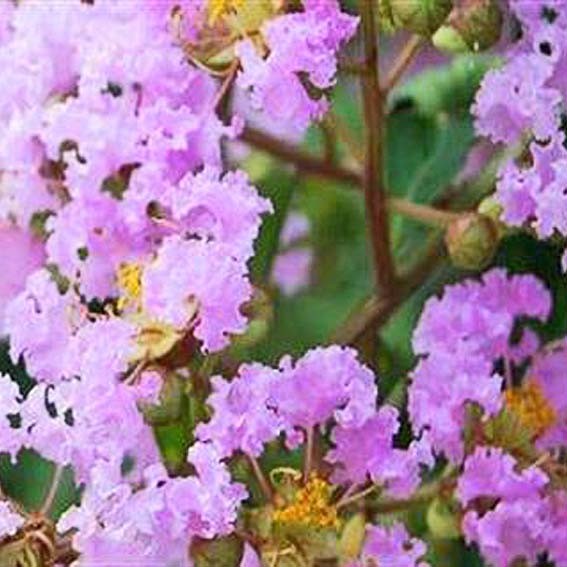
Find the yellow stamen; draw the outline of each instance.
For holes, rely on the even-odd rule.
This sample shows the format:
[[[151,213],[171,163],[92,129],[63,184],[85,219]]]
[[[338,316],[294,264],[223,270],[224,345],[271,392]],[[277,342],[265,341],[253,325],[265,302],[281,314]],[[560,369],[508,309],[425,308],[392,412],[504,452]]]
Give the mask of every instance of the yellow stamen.
[[[306,484],[298,490],[294,497],[293,502],[274,512],[274,521],[286,524],[297,524],[311,527],[322,528],[339,528],[339,521],[336,508],[330,504],[332,493],[332,487],[328,482],[312,474]]]
[[[540,386],[531,379],[519,387],[509,389],[504,392],[504,396],[506,405],[520,420],[524,425],[534,432],[535,437],[540,436],[556,423],[557,417],[556,412],[546,398]]]
[[[117,274],[117,284],[121,293],[118,302],[118,309],[121,311],[128,307],[132,307],[138,309],[140,306],[142,294],[142,278],[143,268],[141,264],[135,263],[123,263],[119,268]]]
[[[210,25],[214,25],[219,18],[232,12],[236,12],[239,8],[243,7],[246,0],[209,0],[208,5],[208,21]]]

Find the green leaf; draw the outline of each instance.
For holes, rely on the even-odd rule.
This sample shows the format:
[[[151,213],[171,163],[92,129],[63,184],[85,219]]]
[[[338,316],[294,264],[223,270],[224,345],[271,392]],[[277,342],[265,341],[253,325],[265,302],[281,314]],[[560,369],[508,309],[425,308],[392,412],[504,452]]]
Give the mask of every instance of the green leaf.
[[[0,483],[5,494],[20,504],[28,511],[35,511],[40,509],[52,483],[55,467],[53,463],[43,458],[35,452],[27,449],[21,451],[15,464],[11,463],[9,456],[3,454],[0,458]],[[73,474],[70,468],[66,468],[60,481],[52,509],[52,515],[56,520],[68,507],[79,502],[79,490],[75,483]]]
[[[423,72],[413,78],[396,89],[392,96],[391,108],[395,114],[397,110],[411,107],[424,116],[435,116],[440,113],[457,114],[468,113],[481,80],[486,72],[499,64],[499,59],[493,56],[485,55],[462,55],[454,58],[449,65],[433,68]]]

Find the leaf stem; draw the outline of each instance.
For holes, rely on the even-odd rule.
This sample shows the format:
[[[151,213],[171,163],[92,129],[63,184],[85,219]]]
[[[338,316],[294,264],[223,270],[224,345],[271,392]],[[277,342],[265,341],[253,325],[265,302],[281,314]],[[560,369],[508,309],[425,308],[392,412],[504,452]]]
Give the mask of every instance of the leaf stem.
[[[437,480],[430,483],[424,486],[407,499],[397,499],[389,498],[372,503],[369,507],[369,512],[377,514],[384,514],[408,509],[423,504],[427,504],[443,493],[448,490],[453,490],[456,485],[455,480],[451,476],[454,472],[451,470]]]

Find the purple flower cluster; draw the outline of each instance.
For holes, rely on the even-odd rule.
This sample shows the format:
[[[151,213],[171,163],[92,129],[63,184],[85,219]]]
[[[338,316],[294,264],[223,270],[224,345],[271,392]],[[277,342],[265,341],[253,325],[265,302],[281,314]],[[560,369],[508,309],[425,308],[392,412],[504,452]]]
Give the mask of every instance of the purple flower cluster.
[[[463,519],[463,531],[467,539],[478,544],[484,557],[497,567],[507,567],[520,557],[532,564],[547,551],[557,566],[565,565],[564,545],[566,528],[564,508],[567,495],[566,491],[551,491],[550,477],[536,466],[521,469],[514,458],[495,448],[480,448],[465,461],[464,471],[458,483],[457,495],[466,512]],[[482,501],[484,508],[481,512],[473,503]]]
[[[399,412],[391,406],[376,407],[377,390],[372,372],[357,361],[355,351],[335,346],[312,350],[293,364],[289,358],[282,359],[278,370],[256,364],[241,367],[239,376],[229,383],[220,377],[213,378],[214,391],[209,402],[214,411],[211,421],[198,427],[198,435],[201,440],[213,442],[225,457],[239,451],[254,457],[260,457],[266,444],[285,432],[287,445],[293,447],[306,442],[306,436],[314,432],[324,434],[332,424],[331,436],[334,447],[325,458],[336,469],[331,479],[338,484],[363,484],[368,478],[377,484],[383,484],[391,495],[408,496],[420,484],[420,464],[432,463],[430,453],[418,441],[408,449],[396,449],[393,442],[399,427]]]
[[[275,211],[242,170],[226,171],[224,142],[240,137],[246,120],[236,112],[243,98],[267,129],[283,129],[296,139],[325,114],[338,69],[338,51],[354,36],[359,19],[344,12],[337,0],[257,0],[69,1],[56,3],[24,1],[0,3],[0,60],[6,80],[0,95],[0,269],[0,334],[8,339],[12,363],[25,363],[30,385],[0,374],[0,453],[15,463],[26,448],[54,464],[54,483],[41,509],[32,513],[0,491],[0,562],[53,565],[63,547],[79,567],[119,565],[191,567],[204,549],[208,564],[224,564],[214,553],[232,554],[231,567],[268,566],[335,562],[342,567],[428,567],[431,553],[403,522],[380,515],[421,506],[450,505],[457,531],[495,567],[509,567],[519,560],[534,563],[545,555],[559,567],[567,567],[567,488],[565,478],[567,435],[566,338],[544,345],[529,325],[549,319],[552,295],[537,278],[493,269],[475,279],[452,285],[426,303],[412,340],[417,360],[408,389],[409,425],[403,411],[380,398],[377,378],[352,347],[333,345],[312,348],[296,359],[286,355],[274,366],[241,360],[257,297],[267,295],[249,273],[263,217]],[[496,144],[522,145],[521,157],[501,168],[496,192],[507,224],[530,226],[541,237],[567,233],[565,110],[567,59],[567,11],[564,1],[533,3],[511,0],[511,8],[522,28],[522,39],[511,46],[502,67],[487,74],[474,106],[478,131]],[[312,260],[307,217],[292,211],[284,222],[270,280],[287,296],[308,286]],[[73,470],[79,500],[54,520],[51,499],[65,468]],[[181,439],[172,465],[163,426],[175,428]],[[236,107],[226,104],[227,93],[236,91]]]
[[[547,238],[556,233],[567,236],[567,199],[565,195],[566,181],[564,172],[567,156],[565,145],[565,98],[567,94],[566,74],[567,70],[567,11],[563,2],[527,2],[520,0],[510,0],[510,8],[521,26],[522,38],[507,49],[505,65],[486,74],[473,108],[478,133],[489,138],[492,142],[527,147],[528,152],[518,159],[506,162],[500,170],[496,196],[503,209],[502,219],[508,224],[514,226],[526,225],[532,228],[540,238]]]
[[[328,108],[328,101],[323,94],[313,99],[302,84],[301,75],[308,78],[311,85],[321,93],[334,84],[337,67],[336,53],[339,47],[355,34],[358,19],[341,12],[338,0],[304,0],[304,12],[282,15],[264,23],[260,31],[269,55],[264,58],[251,39],[245,39],[237,45],[236,52],[240,59],[243,69],[238,78],[238,85],[250,93],[252,108],[266,112],[268,122],[286,122],[295,130],[304,131],[313,120],[322,117]]]
[[[551,296],[540,281],[530,275],[508,276],[502,269],[495,269],[486,273],[479,282],[473,280],[447,287],[442,297],[429,299],[414,333],[413,344],[415,352],[422,357],[413,372],[409,398],[409,410],[415,430],[427,429],[434,449],[454,461],[459,461],[463,456],[462,432],[465,424],[467,405],[473,403],[478,405],[489,415],[497,414],[502,405],[503,375],[495,369],[495,363],[501,359],[505,365],[523,360],[535,353],[539,345],[538,337],[529,329],[524,330],[519,341],[513,345],[511,340],[516,320],[521,316],[544,320],[548,317],[551,307]]]
[[[493,566],[506,567],[521,559],[533,564],[547,552],[557,566],[565,565],[564,537],[554,540],[566,528],[563,510],[567,495],[562,478],[563,465],[555,459],[567,444],[564,375],[565,340],[542,347],[533,331],[518,326],[518,318],[546,319],[550,311],[550,294],[536,278],[526,275],[509,276],[500,269],[487,272],[480,281],[471,281],[447,287],[442,297],[429,300],[414,334],[414,349],[422,357],[413,373],[409,397],[410,414],[416,429],[425,428],[436,452],[446,454],[458,471],[462,467],[455,494],[463,509],[461,528],[468,542],[477,544],[482,554]],[[508,441],[486,433],[498,427],[508,427],[513,423],[515,428]],[[533,443],[533,452],[527,455],[517,444],[522,436]],[[479,422],[470,421],[472,404],[484,411]],[[474,429],[466,433],[471,422]]]
[[[0,97],[0,119],[3,135],[0,145],[0,239],[3,271],[11,274],[0,283],[0,331],[9,336],[12,361],[22,360],[37,383],[25,396],[7,376],[1,379],[0,451],[15,459],[22,448],[31,448],[60,466],[71,465],[83,490],[81,504],[64,514],[58,530],[73,530],[82,565],[115,563],[127,559],[143,566],[167,558],[185,564],[190,540],[230,534],[247,491],[232,481],[225,463],[229,442],[254,454],[293,419],[266,415],[263,434],[251,426],[261,422],[261,412],[241,433],[242,437],[195,444],[188,450],[187,467],[196,473],[182,478],[170,478],[162,464],[151,427],[145,422],[139,404],[159,403],[169,369],[154,363],[178,347],[189,360],[227,348],[233,336],[246,332],[248,322],[242,308],[254,295],[247,268],[263,216],[273,210],[268,200],[262,198],[243,171],[222,171],[221,141],[239,135],[244,121],[238,116],[220,119],[218,109],[224,89],[207,70],[191,63],[184,43],[210,26],[216,2],[127,2],[74,0],[57,4],[57,14],[48,3],[3,3],[0,9],[0,60],[9,83]],[[338,48],[354,34],[358,20],[341,12],[336,1],[308,2],[297,13],[273,12],[262,24],[263,45],[250,45],[244,37],[237,41],[241,68],[235,84],[248,91],[254,106],[269,115],[291,107],[290,122],[301,132],[326,109],[323,91],[333,86]],[[333,384],[340,391],[317,410],[324,413],[331,406],[352,421],[362,410],[357,405],[374,403],[373,376],[367,375],[368,388],[360,392],[337,370]],[[26,521],[1,500],[0,537],[12,537]],[[306,72],[321,94],[313,100],[298,77]],[[193,18],[181,38],[175,25],[179,10]],[[259,373],[253,366],[241,369],[242,377]],[[350,395],[354,399],[347,409],[339,407]],[[123,472],[126,458],[134,463],[127,474]],[[295,92],[295,105],[289,107],[289,92]],[[230,14],[220,11],[221,28]],[[277,98],[285,93],[286,104]]]

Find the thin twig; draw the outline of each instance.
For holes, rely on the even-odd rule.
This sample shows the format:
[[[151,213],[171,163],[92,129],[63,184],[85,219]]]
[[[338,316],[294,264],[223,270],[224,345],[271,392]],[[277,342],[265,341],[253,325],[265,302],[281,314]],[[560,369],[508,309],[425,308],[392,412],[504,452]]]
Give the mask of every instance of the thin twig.
[[[321,121],[319,125],[322,133],[324,146],[324,161],[331,164],[335,162],[337,154],[337,134],[330,120],[326,119]]]
[[[54,473],[52,479],[48,492],[42,505],[40,509],[40,515],[45,516],[49,515],[53,506],[56,495],[57,494],[64,470],[64,466],[58,462],[55,467]]]
[[[269,482],[263,472],[261,468],[257,459],[253,456],[247,454],[247,457],[250,463],[255,476],[267,501],[271,502],[273,498],[273,490]]]
[[[314,441],[314,427],[308,427],[306,433],[306,443],[304,461],[304,468],[303,477],[305,483],[308,479],[311,472],[313,463]]]
[[[359,188],[362,182],[360,174],[351,170],[332,163],[303,151],[291,144],[254,128],[246,127],[239,139],[251,146],[255,148],[266,152],[276,157],[293,165],[302,173],[315,175],[350,185],[355,188]]]
[[[377,288],[382,296],[390,295],[395,279],[394,266],[390,245],[389,227],[384,180],[384,101],[380,90],[378,38],[374,0],[360,0],[360,10],[365,60],[368,72],[361,77],[365,123],[365,160],[363,176],[363,186],[368,223],[372,248],[373,262]]]
[[[213,100],[212,106],[215,110],[223,100],[232,86],[238,70],[238,60],[235,60],[230,67],[227,75],[223,81],[218,92]]]
[[[374,492],[378,487],[377,485],[373,485],[369,487],[347,497],[346,495],[337,502],[336,508],[339,509],[352,504],[364,498]]]
[[[410,497],[406,499],[394,499],[390,498],[376,501],[366,507],[368,512],[377,514],[384,513],[388,513],[403,510],[431,502],[436,498],[444,494],[448,494],[452,493],[456,485],[455,469],[449,466],[438,479],[426,484],[419,489]]]
[[[415,203],[411,201],[394,197],[390,197],[387,202],[388,207],[391,211],[419,221],[426,224],[443,228],[456,219],[463,213],[439,209],[432,206]]]
[[[356,134],[344,121],[340,115],[339,115],[330,108],[327,114],[326,121],[332,126],[335,131],[339,141],[344,145],[349,154],[349,158],[355,161],[356,164],[361,166],[364,161],[364,149],[361,145],[359,138]]]
[[[423,39],[417,35],[413,35],[405,44],[396,59],[386,78],[382,87],[382,91],[385,95],[390,92],[411,64],[415,56],[419,51],[423,44]]]

